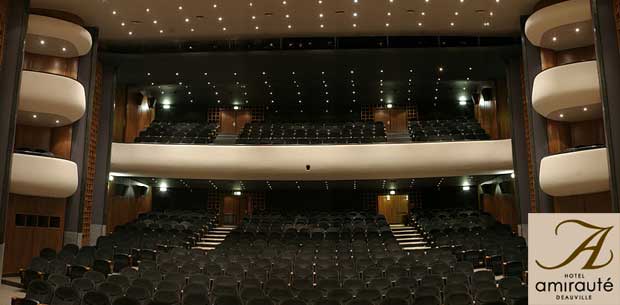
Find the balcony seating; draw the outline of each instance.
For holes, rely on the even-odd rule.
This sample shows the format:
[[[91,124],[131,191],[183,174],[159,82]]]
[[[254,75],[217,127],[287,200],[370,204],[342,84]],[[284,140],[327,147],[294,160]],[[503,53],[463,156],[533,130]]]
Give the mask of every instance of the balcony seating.
[[[488,140],[490,140],[489,136],[476,120],[460,119],[455,120],[435,120],[413,121],[409,121],[409,132],[413,142],[431,142],[454,141]]]
[[[313,144],[362,144],[383,143],[387,141],[385,130],[382,122],[349,122],[347,123],[278,123],[250,123],[246,124],[239,136],[236,144],[267,145],[302,144],[306,145]]]
[[[135,143],[147,143],[170,144],[207,144],[212,143],[217,135],[218,124],[186,123],[162,122],[153,122],[147,129],[141,132],[139,136],[135,139]]]

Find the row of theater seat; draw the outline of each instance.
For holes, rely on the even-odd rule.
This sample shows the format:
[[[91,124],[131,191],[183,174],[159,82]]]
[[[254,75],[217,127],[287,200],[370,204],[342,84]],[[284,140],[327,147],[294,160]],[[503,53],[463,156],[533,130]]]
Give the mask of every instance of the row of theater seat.
[[[161,122],[155,121],[147,129],[141,132],[134,142],[139,143],[181,144],[208,144],[213,142],[217,135],[218,124],[187,123]]]
[[[305,215],[289,216],[274,214],[249,217],[213,251],[205,252],[194,247],[196,240],[202,240],[214,224],[215,216],[191,213],[175,215],[156,213],[141,216],[139,221],[118,227],[112,235],[98,239],[93,258],[102,264],[86,262],[80,267],[77,257],[82,252],[92,251],[93,247],[68,247],[57,255],[48,250],[39,257],[49,263],[60,258],[62,252],[76,253],[72,264],[64,268],[53,268],[28,283],[26,299],[48,304],[115,304],[260,305],[301,305],[305,304],[328,305],[429,305],[504,304],[527,304],[527,292],[521,273],[504,273],[499,281],[487,261],[470,260],[466,250],[458,245],[437,246],[436,238],[452,232],[432,229],[438,219],[452,224],[453,232],[466,232],[474,240],[483,240],[491,235],[517,240],[505,227],[498,224],[489,215],[468,211],[434,215],[413,213],[412,224],[421,230],[423,239],[435,245],[432,249],[423,251],[402,251],[391,231],[379,230],[379,234],[367,234],[385,226],[384,217],[367,213],[352,213],[332,215]],[[339,227],[341,232],[356,231],[364,234],[354,234],[349,238],[334,240],[313,237],[316,228],[326,230]],[[507,243],[511,246],[523,249],[522,243]]]
[[[360,144],[383,143],[387,141],[385,128],[382,122],[349,122],[340,124],[306,123],[302,124],[284,123],[247,123],[240,134],[237,143],[240,144],[251,144],[255,145],[260,144],[274,145],[283,144]]]
[[[477,121],[470,119],[456,119],[452,120],[431,120],[409,121],[409,134],[414,142],[427,142],[450,141],[479,140],[489,140],[490,137]]]

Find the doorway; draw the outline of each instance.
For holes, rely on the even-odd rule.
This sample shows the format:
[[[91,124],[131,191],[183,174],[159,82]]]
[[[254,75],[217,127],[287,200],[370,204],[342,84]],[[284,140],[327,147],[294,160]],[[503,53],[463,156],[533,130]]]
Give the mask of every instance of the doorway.
[[[251,111],[233,110],[220,110],[220,128],[222,134],[238,134],[244,127],[248,123],[252,121],[252,116]]]
[[[409,213],[409,200],[408,195],[382,195],[378,197],[378,213],[384,215],[389,224],[403,224],[406,218]]]
[[[373,115],[374,117],[374,121],[378,121],[383,122],[387,132],[407,132],[408,128],[407,115],[406,109],[394,108],[390,109],[384,108],[376,108]]]
[[[223,199],[222,210],[220,218],[220,223],[224,225],[239,225],[243,217],[247,216],[250,211],[251,213],[251,201],[245,196],[225,196]]]

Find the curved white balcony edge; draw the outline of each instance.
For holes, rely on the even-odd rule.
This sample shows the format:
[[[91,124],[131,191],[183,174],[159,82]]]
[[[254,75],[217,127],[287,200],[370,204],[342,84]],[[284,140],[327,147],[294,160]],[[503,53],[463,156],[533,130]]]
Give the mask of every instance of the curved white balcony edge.
[[[258,180],[304,180],[309,181],[326,180],[381,179],[413,178],[507,173],[513,169],[511,143],[510,139],[493,141],[355,145],[253,146],[136,144],[130,143],[113,143],[111,155],[111,171],[115,175],[187,179]],[[306,165],[310,165],[310,170],[306,170]]]
[[[10,192],[16,194],[41,197],[64,198],[68,197],[74,194],[77,189],[78,183],[78,175],[77,166],[74,162],[67,160],[57,158],[15,153],[13,155],[10,188]]]
[[[543,8],[533,13],[527,20],[525,24],[525,33],[529,41],[536,46],[554,49],[576,48],[581,46],[593,44],[593,40],[591,33],[583,31],[577,35],[569,36],[564,34],[560,41],[550,41],[548,33],[554,31],[558,31],[562,33],[575,33],[574,29],[574,25],[588,22],[592,19],[589,0],[567,0]],[[566,31],[558,30],[564,27],[567,27]]]
[[[606,148],[594,149],[554,155],[543,158],[540,167],[540,187],[546,193],[552,196],[568,196],[609,191],[609,176],[607,152]]]
[[[80,82],[70,78],[53,74],[33,71],[22,71],[18,121],[23,124],[53,127],[68,125],[78,120],[84,115],[86,104],[84,88]]]
[[[596,61],[586,61],[553,67],[539,73],[534,80],[532,92],[532,105],[536,112],[550,119],[568,121],[578,121],[597,118],[602,116],[600,109],[601,105],[600,88],[597,63]],[[559,117],[562,113],[563,118]]]
[[[89,32],[81,26],[74,23],[56,18],[46,16],[31,14],[29,17],[26,42],[26,51],[31,53],[69,58],[82,56],[88,53],[92,47],[92,38]]]

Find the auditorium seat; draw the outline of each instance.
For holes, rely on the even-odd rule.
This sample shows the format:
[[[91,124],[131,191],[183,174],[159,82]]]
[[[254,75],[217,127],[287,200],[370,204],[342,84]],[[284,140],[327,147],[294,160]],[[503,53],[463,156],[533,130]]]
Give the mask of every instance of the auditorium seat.
[[[385,128],[382,122],[349,122],[345,123],[247,123],[242,130],[236,144],[261,145],[286,145],[299,144],[305,145],[324,144],[362,144],[385,143],[387,139]]]
[[[490,138],[484,129],[480,126],[478,122],[472,119],[460,118],[455,119],[443,120],[427,120],[409,121],[409,133],[414,143],[415,142],[435,142],[458,141],[489,140]]]
[[[138,143],[176,144],[207,144],[212,143],[217,135],[218,125],[216,124],[197,123],[177,122],[165,122],[155,121],[145,130],[140,132],[139,136],[133,142]]]

